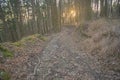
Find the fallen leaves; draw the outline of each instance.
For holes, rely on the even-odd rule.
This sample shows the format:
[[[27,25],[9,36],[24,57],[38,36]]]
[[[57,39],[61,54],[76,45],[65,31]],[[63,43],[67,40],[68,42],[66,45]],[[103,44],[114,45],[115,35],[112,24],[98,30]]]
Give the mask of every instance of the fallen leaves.
[[[29,76],[29,74],[31,74],[34,70],[34,68],[36,64],[33,63],[36,63],[37,59],[36,60],[36,55],[40,54],[42,50],[45,45],[46,41],[45,43],[44,37],[42,41],[41,39],[42,36],[37,35],[35,36],[31,36],[26,39],[24,39],[21,41],[20,41],[13,43],[3,43],[2,45],[8,50],[12,51],[14,54],[15,55],[11,58],[6,58],[4,62],[2,63],[0,63],[0,70],[4,70],[8,72],[10,75],[11,73],[11,80],[16,80],[20,79],[19,80],[23,79],[26,80],[27,76]],[[2,60],[5,58],[1,57],[0,58]],[[39,37],[41,38],[37,38],[36,38],[36,36]]]

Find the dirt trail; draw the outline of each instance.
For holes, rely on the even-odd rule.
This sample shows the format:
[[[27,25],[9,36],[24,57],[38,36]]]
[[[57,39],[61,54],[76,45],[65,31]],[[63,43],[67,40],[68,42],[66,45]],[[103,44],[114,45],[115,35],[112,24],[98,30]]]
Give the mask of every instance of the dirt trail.
[[[100,69],[99,63],[96,61],[95,61],[93,57],[87,53],[84,52],[79,49],[78,48],[77,39],[75,35],[74,36],[75,28],[71,27],[66,27],[64,28],[63,28],[62,32],[56,34],[51,40],[40,55],[38,57],[38,63],[34,71],[34,75],[35,74],[32,78],[32,76],[28,77],[28,80],[112,80],[110,79],[105,79],[102,75]]]

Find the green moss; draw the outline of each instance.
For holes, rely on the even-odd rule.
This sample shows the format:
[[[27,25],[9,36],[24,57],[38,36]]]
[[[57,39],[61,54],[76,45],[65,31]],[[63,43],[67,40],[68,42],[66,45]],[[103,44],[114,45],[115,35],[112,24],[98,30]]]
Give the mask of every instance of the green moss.
[[[31,43],[35,43],[36,39],[41,39],[39,40],[46,41],[47,39],[47,38],[39,34],[35,34],[27,37],[22,38],[20,41],[12,43],[14,45],[18,47],[24,46],[26,44],[24,43],[30,42]]]
[[[13,45],[19,47],[23,45],[21,42],[17,42],[13,43]]]
[[[43,41],[47,41],[47,38],[41,35],[40,34],[38,38],[42,40]]]
[[[11,52],[7,49],[0,45],[0,50],[2,53],[4,58],[5,56],[5,58],[8,57],[13,57],[13,53]]]
[[[0,78],[3,80],[10,80],[10,76],[9,73],[8,73],[4,71],[0,71]]]

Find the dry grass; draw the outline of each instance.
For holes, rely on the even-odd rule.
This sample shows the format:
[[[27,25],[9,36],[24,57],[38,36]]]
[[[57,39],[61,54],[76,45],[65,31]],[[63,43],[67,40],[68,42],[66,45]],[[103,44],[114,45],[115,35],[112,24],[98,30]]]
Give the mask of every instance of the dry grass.
[[[94,21],[88,24],[88,25],[85,30],[84,28],[82,32],[88,36],[91,36],[87,38],[83,41],[83,45],[84,44],[86,49],[91,52],[92,50],[93,52],[95,48],[95,50],[98,49],[102,52],[101,53],[105,52],[109,50],[111,53],[111,50],[114,51],[113,49],[116,49],[120,44],[119,45],[120,41],[120,24],[116,21],[118,20],[114,21],[115,20],[111,21],[113,20],[109,21],[104,19],[99,19],[101,20]]]
[[[112,64],[115,66],[116,65],[116,68],[120,70],[120,22],[119,24],[120,20],[111,20],[101,19],[91,22],[87,23],[87,26],[81,26],[84,27],[82,30],[79,31],[83,33],[81,34],[85,33],[84,34],[91,37],[83,38],[85,39],[81,41],[80,44],[82,45],[82,49],[92,54],[92,55],[97,57],[103,61],[108,61],[107,65],[106,66],[111,68],[109,69],[113,68]],[[115,68],[114,66],[114,70]]]

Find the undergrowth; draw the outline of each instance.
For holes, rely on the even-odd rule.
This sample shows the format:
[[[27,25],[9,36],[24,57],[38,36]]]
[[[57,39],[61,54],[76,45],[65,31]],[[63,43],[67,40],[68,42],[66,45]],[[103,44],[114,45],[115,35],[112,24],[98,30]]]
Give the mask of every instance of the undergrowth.
[[[24,46],[26,42],[35,43],[37,39],[39,39],[43,41],[46,41],[47,39],[47,38],[39,34],[34,34],[36,35],[33,35],[26,37],[23,38],[19,41],[13,43],[13,45],[18,46],[16,47]]]
[[[10,74],[9,73],[4,71],[5,70],[0,70],[0,80],[10,80]]]
[[[7,49],[0,45],[0,51],[2,54],[4,58],[11,57],[13,57],[13,53]]]

